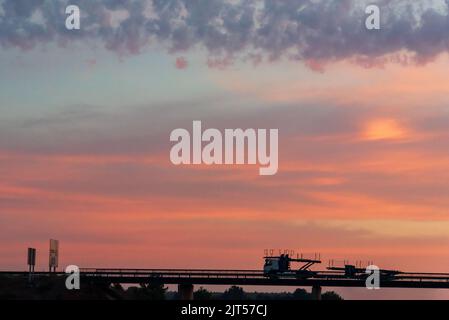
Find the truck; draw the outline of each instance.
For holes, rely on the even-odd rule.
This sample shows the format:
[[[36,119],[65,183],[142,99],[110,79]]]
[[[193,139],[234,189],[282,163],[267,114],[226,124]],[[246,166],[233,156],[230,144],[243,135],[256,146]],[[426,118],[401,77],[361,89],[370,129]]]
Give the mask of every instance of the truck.
[[[316,272],[310,270],[310,267],[315,264],[321,263],[321,261],[316,259],[305,259],[301,257],[292,258],[287,254],[282,254],[279,256],[264,256],[265,263],[263,268],[264,276],[271,278],[290,278],[305,279],[310,278],[316,275]],[[290,268],[292,263],[299,263],[302,265],[298,268],[294,269]]]

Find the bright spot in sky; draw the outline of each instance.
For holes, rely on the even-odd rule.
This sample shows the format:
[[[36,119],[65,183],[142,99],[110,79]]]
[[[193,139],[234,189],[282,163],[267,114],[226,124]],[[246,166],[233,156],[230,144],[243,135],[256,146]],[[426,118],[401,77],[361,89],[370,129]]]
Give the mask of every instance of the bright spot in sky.
[[[367,140],[388,140],[395,139],[393,140],[402,139],[407,135],[406,129],[399,124],[397,120],[391,119],[377,119],[369,122],[366,126],[364,134],[364,138]]]

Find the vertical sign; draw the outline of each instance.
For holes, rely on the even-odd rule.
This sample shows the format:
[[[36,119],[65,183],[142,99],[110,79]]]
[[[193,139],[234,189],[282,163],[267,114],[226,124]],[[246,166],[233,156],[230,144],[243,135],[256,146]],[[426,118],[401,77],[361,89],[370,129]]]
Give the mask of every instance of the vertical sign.
[[[34,271],[35,264],[36,258],[36,249],[34,248],[28,248],[28,256],[27,263],[29,267],[29,271],[31,272]]]
[[[50,247],[49,260],[49,264],[50,272],[55,272],[57,267],[58,267],[59,246],[59,242],[58,240],[50,239]]]
[[[29,283],[32,283],[33,279],[33,275],[35,267],[36,257],[36,249],[34,248],[28,248],[27,262],[29,269],[29,274],[28,279]]]

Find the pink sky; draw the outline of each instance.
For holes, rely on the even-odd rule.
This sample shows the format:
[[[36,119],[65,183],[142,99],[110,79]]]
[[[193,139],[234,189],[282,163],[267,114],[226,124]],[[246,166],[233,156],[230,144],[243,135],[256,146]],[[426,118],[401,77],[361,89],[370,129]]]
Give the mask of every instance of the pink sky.
[[[353,31],[359,20],[347,1],[322,4],[321,19],[338,12],[338,19],[327,19],[329,25],[303,25],[299,35],[288,2],[266,3],[270,9],[239,6],[233,2],[213,3],[197,8],[195,4],[171,8],[146,7],[138,11],[125,1],[116,12],[101,1],[88,3],[90,11],[103,19],[89,21],[89,29],[79,37],[90,44],[81,44],[56,28],[46,35],[26,24],[3,31],[9,37],[0,40],[0,111],[0,269],[25,270],[26,247],[38,248],[38,271],[47,268],[49,238],[60,239],[61,267],[71,264],[85,267],[262,269],[264,248],[286,248],[305,253],[320,252],[323,259],[372,260],[381,267],[406,271],[449,272],[449,120],[447,71],[449,67],[446,32],[436,33],[428,15],[398,44],[403,22],[412,17],[388,16],[385,37],[371,36]],[[279,128],[279,172],[273,176],[258,176],[258,166],[174,166],[169,160],[171,130],[178,128],[191,129],[193,120],[201,120],[205,128]],[[12,22],[37,19],[33,13],[42,11],[33,4],[17,3],[2,9],[17,16]],[[212,29],[217,15],[234,23]],[[253,8],[262,20],[249,27]],[[441,24],[449,19],[439,11],[431,11]],[[327,29],[340,23],[345,27],[328,36]],[[301,13],[315,18],[314,8],[303,7]],[[155,15],[170,21],[167,25],[151,19]],[[246,15],[232,15],[245,8]],[[199,32],[208,24],[210,32]],[[59,2],[52,3],[58,13]]]

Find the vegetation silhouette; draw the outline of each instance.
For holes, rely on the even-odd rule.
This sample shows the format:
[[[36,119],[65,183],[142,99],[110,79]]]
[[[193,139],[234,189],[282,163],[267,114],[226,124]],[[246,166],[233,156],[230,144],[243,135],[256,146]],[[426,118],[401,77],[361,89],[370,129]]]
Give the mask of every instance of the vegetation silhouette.
[[[206,289],[202,287],[201,287],[196,291],[195,291],[193,295],[195,301],[196,300],[205,301],[214,299],[213,298],[213,296],[212,292],[211,292]]]
[[[179,299],[178,293],[173,291],[169,292],[167,287],[160,284],[142,284],[139,286],[130,286],[125,288],[119,284],[110,285],[103,283],[84,283],[79,290],[67,290],[65,286],[65,278],[57,277],[47,277],[37,278],[31,285],[26,278],[17,278],[0,276],[0,300],[168,300]],[[293,292],[280,292],[276,293],[268,292],[247,292],[242,288],[237,286],[233,286],[222,292],[213,292],[201,287],[194,292],[194,300],[204,301],[207,300],[312,300],[311,294],[300,287]],[[342,300],[341,296],[331,290],[322,294],[322,300]]]

